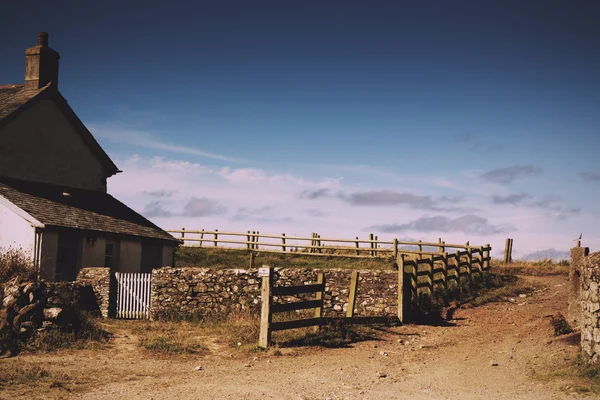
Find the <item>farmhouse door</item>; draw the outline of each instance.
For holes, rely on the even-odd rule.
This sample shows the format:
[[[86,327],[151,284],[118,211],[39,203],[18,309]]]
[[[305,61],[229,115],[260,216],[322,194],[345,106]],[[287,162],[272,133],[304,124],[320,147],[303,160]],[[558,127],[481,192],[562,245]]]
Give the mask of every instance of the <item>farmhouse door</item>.
[[[82,238],[73,234],[61,232],[58,236],[56,264],[56,280],[61,281],[75,281],[77,276],[80,259],[80,251],[82,240]]]

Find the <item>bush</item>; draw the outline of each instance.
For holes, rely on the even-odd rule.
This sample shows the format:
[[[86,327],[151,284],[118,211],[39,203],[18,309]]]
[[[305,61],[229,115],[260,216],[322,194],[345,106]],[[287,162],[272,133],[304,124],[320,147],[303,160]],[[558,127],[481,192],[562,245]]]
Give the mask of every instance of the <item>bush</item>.
[[[572,328],[562,313],[557,313],[550,317],[550,322],[554,330],[554,336],[558,336],[566,334],[573,332]]]
[[[8,282],[11,279],[18,277],[21,281],[35,280],[36,276],[36,271],[31,261],[24,251],[20,249],[10,248],[6,250],[0,249],[0,284]]]

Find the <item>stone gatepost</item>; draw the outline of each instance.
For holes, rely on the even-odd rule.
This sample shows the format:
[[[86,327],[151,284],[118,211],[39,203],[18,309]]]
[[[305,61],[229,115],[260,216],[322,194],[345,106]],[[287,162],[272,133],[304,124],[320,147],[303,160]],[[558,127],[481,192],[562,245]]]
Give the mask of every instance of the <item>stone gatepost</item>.
[[[569,291],[568,303],[567,318],[570,325],[575,328],[580,326],[581,314],[581,301],[580,297],[581,285],[581,278],[584,261],[589,253],[589,247],[578,247],[571,248],[570,257]]]
[[[583,357],[591,364],[600,364],[600,251],[590,255],[584,259],[581,276],[581,317],[580,321],[581,335],[581,347]]]

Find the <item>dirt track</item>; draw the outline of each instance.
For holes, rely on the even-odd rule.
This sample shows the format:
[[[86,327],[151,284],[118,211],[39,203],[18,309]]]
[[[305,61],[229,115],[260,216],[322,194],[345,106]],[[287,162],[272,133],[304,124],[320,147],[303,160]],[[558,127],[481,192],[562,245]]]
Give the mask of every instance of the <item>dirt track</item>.
[[[35,363],[82,377],[71,386],[72,392],[56,389],[42,393],[18,387],[10,388],[0,395],[1,399],[43,397],[97,399],[129,398],[134,399],[407,399],[574,399],[586,397],[574,392],[574,383],[551,374],[571,365],[576,356],[578,337],[574,334],[558,339],[554,337],[547,316],[566,309],[567,284],[565,277],[539,277],[534,279],[546,285],[548,289],[511,302],[494,303],[477,308],[456,310],[448,321],[448,326],[408,325],[390,329],[377,340],[361,342],[344,349],[308,348],[285,349],[281,356],[258,354],[241,357],[215,345],[208,355],[194,358],[157,358],[140,351],[133,337],[118,337],[112,350],[65,352],[42,355],[25,355],[0,361],[0,368],[22,363]]]

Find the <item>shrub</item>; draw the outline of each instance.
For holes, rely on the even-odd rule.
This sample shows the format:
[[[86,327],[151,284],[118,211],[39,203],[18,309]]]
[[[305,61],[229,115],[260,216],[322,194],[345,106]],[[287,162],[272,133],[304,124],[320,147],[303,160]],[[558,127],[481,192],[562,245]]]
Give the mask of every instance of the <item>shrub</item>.
[[[10,248],[6,250],[0,249],[0,284],[8,282],[12,278],[19,277],[21,281],[34,280],[36,276],[35,269],[31,261],[24,251],[20,249]]]
[[[554,331],[554,335],[557,336],[567,334],[573,332],[572,328],[562,313],[557,313],[550,317],[550,322],[552,326]]]

